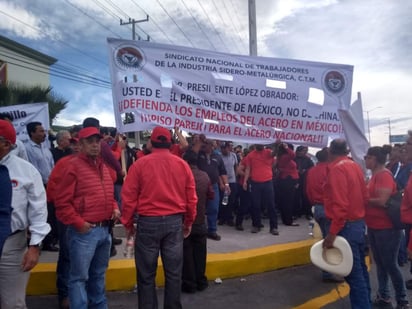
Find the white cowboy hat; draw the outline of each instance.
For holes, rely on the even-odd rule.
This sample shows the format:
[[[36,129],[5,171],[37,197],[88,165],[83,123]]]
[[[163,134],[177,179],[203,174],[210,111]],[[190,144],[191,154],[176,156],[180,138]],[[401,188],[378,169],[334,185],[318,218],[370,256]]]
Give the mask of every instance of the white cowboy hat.
[[[316,242],[311,248],[310,253],[310,257],[313,264],[323,270],[336,275],[344,277],[348,275],[351,271],[353,266],[353,257],[351,248],[349,244],[346,239],[340,236],[336,236],[333,248],[327,249],[322,247],[323,240]]]

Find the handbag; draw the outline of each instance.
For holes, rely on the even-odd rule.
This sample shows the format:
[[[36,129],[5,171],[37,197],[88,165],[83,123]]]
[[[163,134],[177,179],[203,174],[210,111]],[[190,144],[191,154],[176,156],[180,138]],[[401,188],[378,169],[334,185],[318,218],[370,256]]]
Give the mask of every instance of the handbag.
[[[405,228],[405,224],[401,222],[401,207],[402,199],[403,195],[401,190],[398,190],[396,193],[389,198],[385,205],[386,214],[387,214],[391,221],[394,229],[403,229]]]

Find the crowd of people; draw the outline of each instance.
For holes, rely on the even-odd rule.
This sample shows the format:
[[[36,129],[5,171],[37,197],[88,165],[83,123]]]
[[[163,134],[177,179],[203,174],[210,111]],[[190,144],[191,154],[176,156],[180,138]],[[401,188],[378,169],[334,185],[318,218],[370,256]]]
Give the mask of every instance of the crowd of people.
[[[177,126],[173,131],[156,126],[143,150],[129,147],[126,136],[118,134],[115,129],[103,128],[95,117],[86,118],[81,125],[57,133],[51,148],[47,143],[45,130],[40,122],[29,122],[26,127],[30,140],[25,144],[18,142],[11,120],[5,115],[0,115],[0,208],[1,217],[0,236],[0,308],[24,308],[26,288],[30,271],[38,262],[40,250],[59,251],[56,282],[60,308],[106,308],[105,275],[110,257],[116,254],[115,245],[122,242],[113,236],[113,225],[119,221],[125,226],[127,237],[135,239],[134,249],[137,272],[139,308],[157,308],[155,278],[159,254],[162,260],[165,276],[164,308],[181,308],[180,294],[205,290],[208,286],[206,274],[207,239],[218,241],[223,237],[218,232],[218,226],[227,225],[244,234],[246,218],[251,218],[250,233],[260,233],[264,227],[261,218],[269,218],[267,232],[275,236],[283,232],[278,223],[292,227],[298,226],[296,219],[303,216],[310,220],[313,216],[321,228],[324,248],[331,248],[337,235],[343,236],[351,246],[354,262],[352,272],[345,279],[322,271],[324,282],[349,282],[352,308],[392,308],[389,280],[393,283],[397,308],[409,308],[405,289],[412,289],[412,280],[405,281],[398,267],[406,263],[412,247],[409,242],[412,220],[412,133],[405,144],[370,148],[365,156],[365,165],[373,175],[367,180],[363,169],[350,158],[346,140],[336,139],[328,147],[317,152],[314,160],[308,155],[308,148],[277,141],[270,145],[254,145],[246,149],[229,141],[218,141],[206,138],[203,134],[195,134],[185,138]],[[385,210],[387,199],[399,190],[403,190],[402,218],[406,225],[406,230],[394,228]],[[372,299],[365,257],[367,246],[371,250],[376,265],[379,288],[376,297]]]

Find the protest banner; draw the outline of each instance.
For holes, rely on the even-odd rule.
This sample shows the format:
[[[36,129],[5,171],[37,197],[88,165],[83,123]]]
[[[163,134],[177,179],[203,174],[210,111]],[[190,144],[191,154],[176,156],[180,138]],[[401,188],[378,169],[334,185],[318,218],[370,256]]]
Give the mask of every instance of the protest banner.
[[[350,105],[353,66],[305,61],[235,55],[183,47],[140,41],[133,41],[109,38],[108,42],[115,118],[117,127],[120,132],[126,132],[146,130],[158,125],[170,128],[177,126],[186,131],[194,133],[203,133],[209,138],[242,142],[267,144],[279,139],[291,143],[319,147],[325,146],[329,138],[344,137],[342,126],[337,109],[348,109]]]
[[[47,131],[49,130],[49,114],[48,103],[33,103],[29,104],[23,104],[6,106],[0,107],[0,113],[6,113],[12,121],[15,128],[18,139],[25,143],[29,140],[26,128],[27,123],[35,121],[41,122],[44,129]]]

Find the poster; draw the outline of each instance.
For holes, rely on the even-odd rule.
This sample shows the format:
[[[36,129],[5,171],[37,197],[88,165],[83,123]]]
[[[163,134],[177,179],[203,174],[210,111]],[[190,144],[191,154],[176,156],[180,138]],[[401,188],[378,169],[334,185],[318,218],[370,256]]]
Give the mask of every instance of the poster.
[[[236,55],[215,52],[191,48],[140,41],[133,41],[108,38],[110,68],[116,126],[120,132],[127,132],[151,129],[158,125],[170,128],[177,126],[188,132],[205,134],[208,138],[235,141],[253,144],[257,143],[268,144],[278,139],[289,143],[318,147],[326,146],[328,140],[344,136],[338,110],[350,108],[353,66],[305,61]]]

